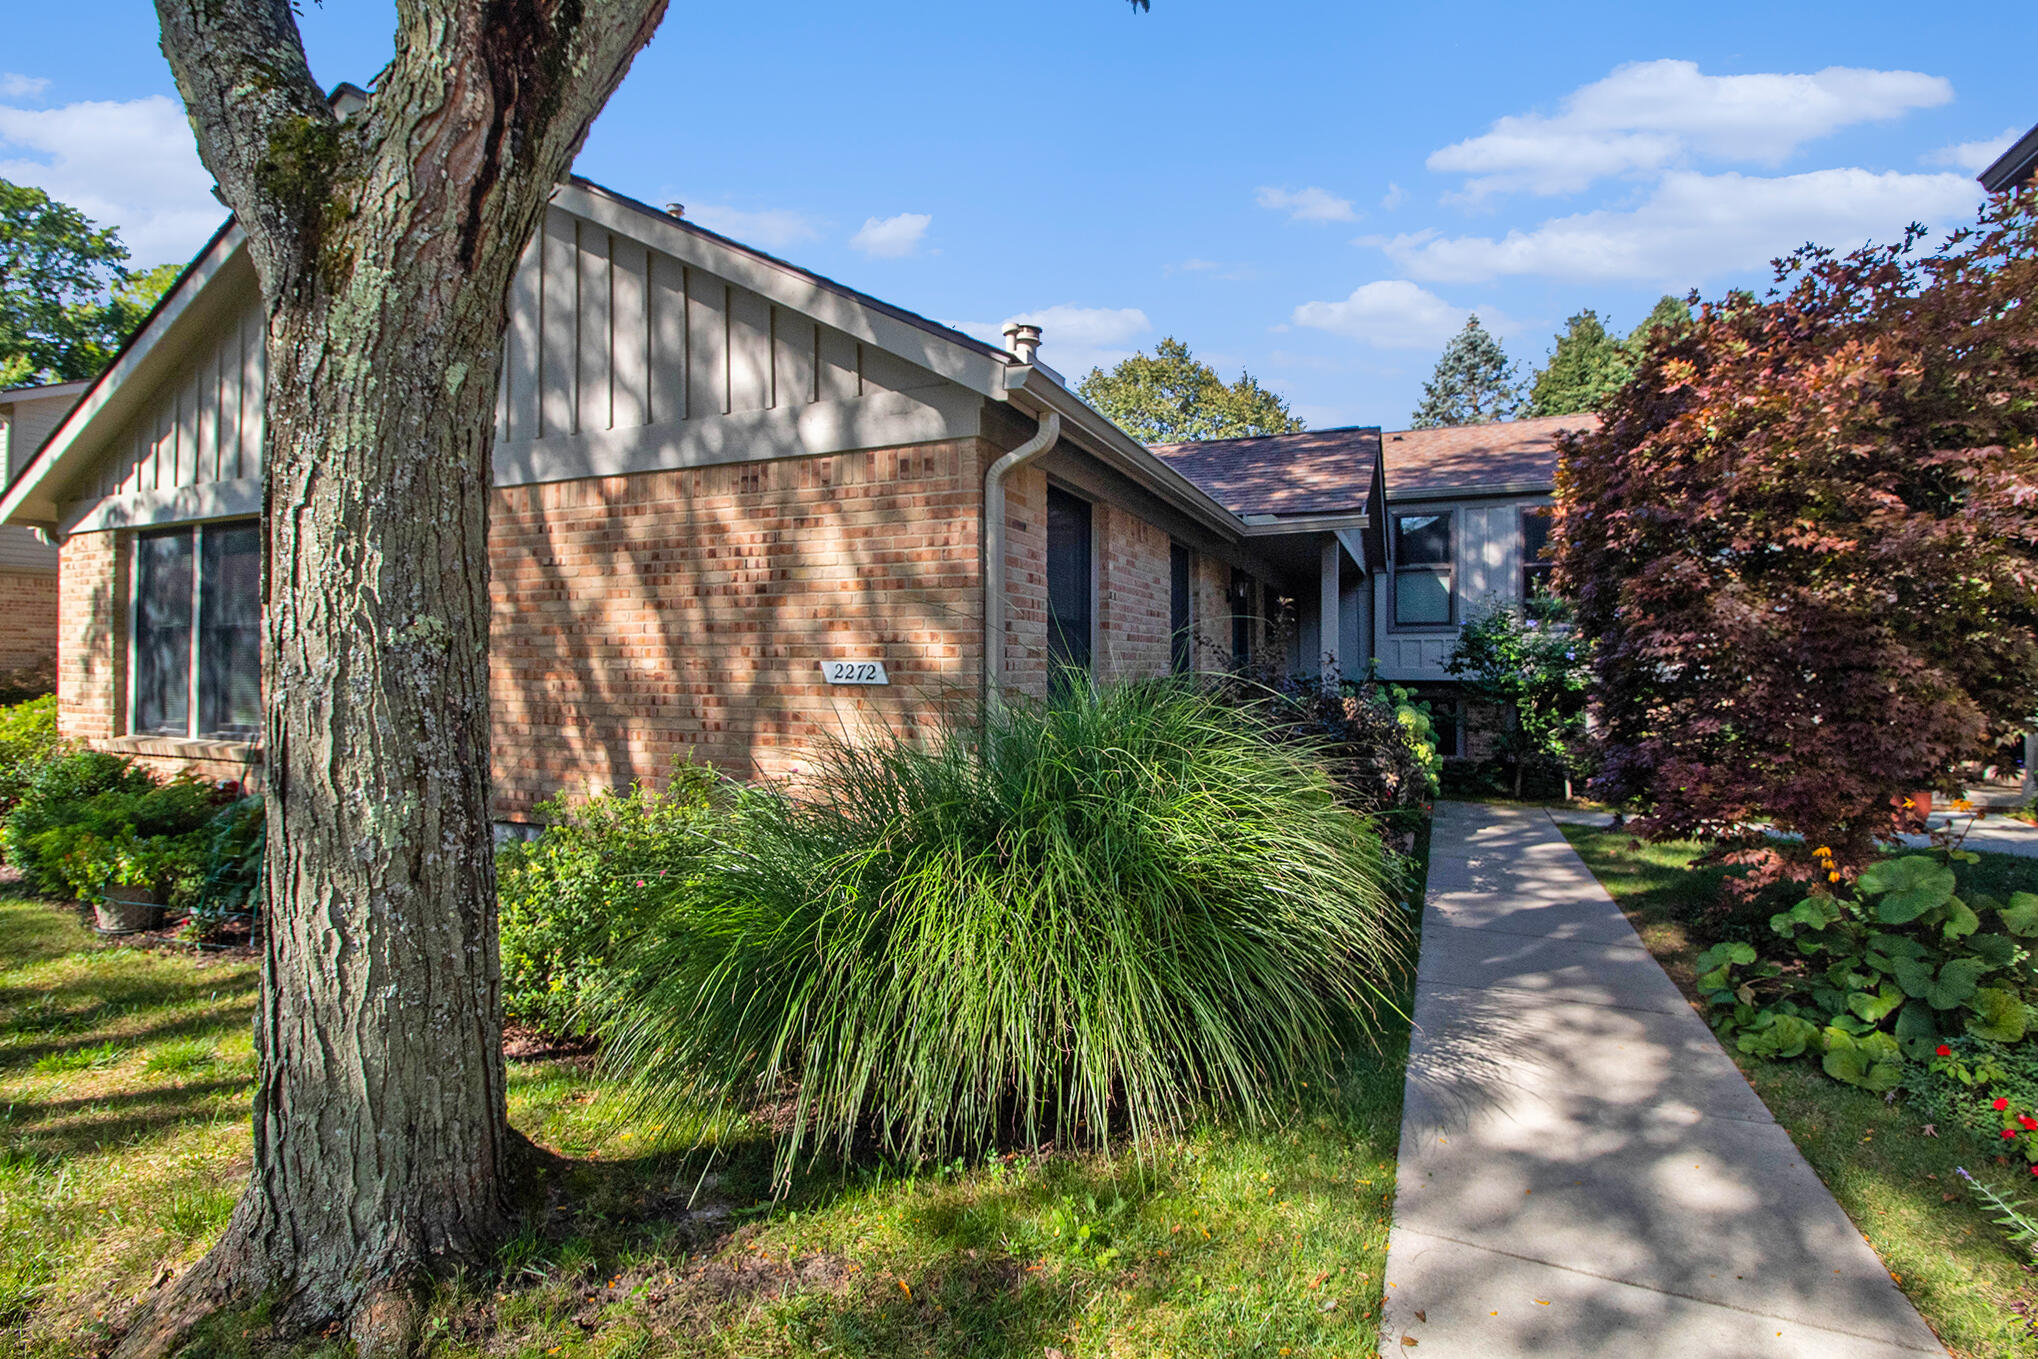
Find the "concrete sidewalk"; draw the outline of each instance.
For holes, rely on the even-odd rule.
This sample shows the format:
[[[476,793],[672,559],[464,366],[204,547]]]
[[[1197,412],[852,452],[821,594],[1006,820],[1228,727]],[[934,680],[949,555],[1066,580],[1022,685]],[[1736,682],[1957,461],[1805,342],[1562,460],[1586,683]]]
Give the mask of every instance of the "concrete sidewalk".
[[[1437,808],[1383,1314],[1382,1354],[1447,1359],[1606,1355],[1632,1359],[1887,1359],[1945,1352],[1783,1131],[1543,810],[1441,802]]]

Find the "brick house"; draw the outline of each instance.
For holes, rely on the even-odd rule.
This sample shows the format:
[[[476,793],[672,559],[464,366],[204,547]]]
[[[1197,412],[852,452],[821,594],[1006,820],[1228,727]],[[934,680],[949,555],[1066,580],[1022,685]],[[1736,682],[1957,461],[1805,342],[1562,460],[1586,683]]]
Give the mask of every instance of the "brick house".
[[[1336,529],[1349,548],[1333,603],[1326,565],[1318,608],[1297,610],[1300,657],[1331,656],[1345,676],[1372,674],[1407,686],[1431,703],[1445,756],[1484,756],[1497,714],[1467,714],[1457,684],[1444,667],[1464,623],[1484,608],[1520,603],[1538,590],[1551,565],[1544,559],[1562,431],[1595,428],[1598,416],[1589,413],[1450,428],[1391,431],[1362,427],[1156,447],[1155,452],[1257,528],[1280,523],[1299,535],[1350,514],[1372,529],[1367,513],[1379,507],[1377,547],[1361,550],[1360,529]],[[1337,641],[1324,644],[1316,619],[1337,617]],[[1364,468],[1375,469],[1371,483],[1357,480]],[[1365,570],[1366,550],[1378,555]]]
[[[55,661],[58,617],[58,551],[27,527],[0,527],[0,673],[49,671]],[[0,389],[0,466],[10,482],[28,466],[37,449],[68,413],[89,384],[79,381]]]
[[[1191,636],[1223,652],[1253,653],[1285,635],[1290,664],[1364,666],[1342,622],[1386,567],[1379,432],[1358,431],[1319,454],[1311,475],[1340,487],[1298,504],[1236,496],[1181,455],[1157,456],[1087,406],[1034,354],[1039,332],[1012,326],[1001,350],[582,180],[562,185],[515,281],[501,382],[490,534],[495,775],[499,816],[513,822],[553,791],[658,778],[676,755],[692,754],[739,778],[798,776],[820,737],[974,711],[992,689],[1038,696],[1059,664],[1109,679],[1194,666]],[[264,365],[262,308],[240,233],[229,223],[204,249],[133,342],[76,404],[0,499],[0,522],[33,526],[60,544],[59,695],[66,735],[206,778],[259,778],[259,543]],[[1295,600],[1295,629],[1267,627],[1280,599]]]

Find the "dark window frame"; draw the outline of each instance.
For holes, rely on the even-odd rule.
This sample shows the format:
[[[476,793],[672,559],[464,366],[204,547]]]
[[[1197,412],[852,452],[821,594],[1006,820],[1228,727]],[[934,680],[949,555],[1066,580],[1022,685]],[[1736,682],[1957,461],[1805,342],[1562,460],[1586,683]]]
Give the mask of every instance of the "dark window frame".
[[[1529,526],[1532,521],[1542,525],[1543,550],[1548,547],[1555,506],[1550,505],[1520,507],[1520,535],[1522,568],[1521,583],[1521,599],[1525,603],[1548,589],[1547,582],[1555,564],[1550,558],[1541,555],[1541,549],[1531,552]]]
[[[1047,490],[1045,537],[1046,613],[1050,692],[1057,692],[1071,669],[1094,676],[1097,617],[1098,613],[1094,502],[1052,483]],[[1063,586],[1060,597],[1067,604],[1071,587],[1082,604],[1080,616],[1070,616],[1066,628],[1057,603],[1057,582]]]
[[[1189,674],[1193,668],[1192,646],[1194,575],[1194,553],[1186,544],[1170,540],[1170,672],[1177,675]]]
[[[1255,647],[1256,621],[1254,578],[1241,568],[1233,568],[1227,595],[1227,604],[1231,617],[1232,660],[1236,667],[1243,668],[1251,664]]]
[[[1393,551],[1393,578],[1390,582],[1390,614],[1395,630],[1418,630],[1447,628],[1457,625],[1458,613],[1455,586],[1456,555],[1458,544],[1455,509],[1445,508],[1436,510],[1398,511],[1390,517],[1389,530]],[[1422,575],[1440,579],[1444,587],[1446,606],[1445,618],[1408,621],[1402,617],[1400,577]],[[1435,519],[1444,522],[1445,554],[1443,561],[1408,562],[1403,557],[1402,521],[1411,519]]]
[[[240,519],[153,529],[134,534],[129,557],[126,728],[133,735],[203,740],[252,741],[259,738],[262,718],[260,683],[262,618],[260,592],[261,540],[258,520]],[[167,600],[184,618],[151,619],[155,600]],[[164,633],[178,657],[152,643]]]

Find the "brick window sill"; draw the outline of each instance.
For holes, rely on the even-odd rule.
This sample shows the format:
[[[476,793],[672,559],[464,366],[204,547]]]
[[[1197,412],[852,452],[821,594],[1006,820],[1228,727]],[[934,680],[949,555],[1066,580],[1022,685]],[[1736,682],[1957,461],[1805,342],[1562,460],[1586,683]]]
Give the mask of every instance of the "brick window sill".
[[[264,758],[259,743],[221,738],[186,738],[152,735],[124,735],[94,743],[107,752],[155,757],[260,764]]]

